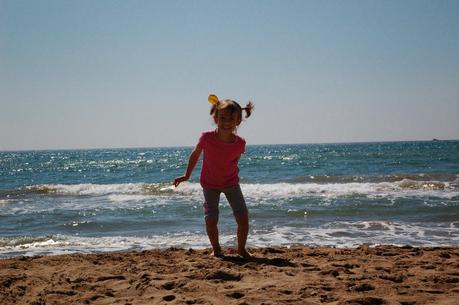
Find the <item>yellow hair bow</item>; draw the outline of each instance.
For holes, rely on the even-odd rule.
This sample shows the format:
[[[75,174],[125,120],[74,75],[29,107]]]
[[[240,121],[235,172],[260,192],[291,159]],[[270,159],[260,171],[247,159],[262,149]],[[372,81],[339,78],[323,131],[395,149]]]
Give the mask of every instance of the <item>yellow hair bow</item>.
[[[212,94],[210,96],[209,94],[208,101],[209,103],[216,106],[219,102],[219,100],[217,96]]]

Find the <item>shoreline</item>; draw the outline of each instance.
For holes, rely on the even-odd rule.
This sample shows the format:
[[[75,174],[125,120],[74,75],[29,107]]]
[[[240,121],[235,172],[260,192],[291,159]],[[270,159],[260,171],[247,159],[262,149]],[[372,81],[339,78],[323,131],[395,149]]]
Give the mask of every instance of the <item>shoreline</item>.
[[[379,246],[360,246],[356,248],[340,248],[320,246],[271,247],[249,249],[254,258],[247,260],[237,257],[233,250],[225,248],[223,259],[211,257],[209,249],[189,249],[175,248],[125,252],[115,252],[92,254],[74,254],[5,258],[0,260],[0,304],[211,304],[286,304],[383,305],[420,305],[424,304],[447,305],[457,304],[459,297],[459,246],[445,247],[423,247],[383,245]]]

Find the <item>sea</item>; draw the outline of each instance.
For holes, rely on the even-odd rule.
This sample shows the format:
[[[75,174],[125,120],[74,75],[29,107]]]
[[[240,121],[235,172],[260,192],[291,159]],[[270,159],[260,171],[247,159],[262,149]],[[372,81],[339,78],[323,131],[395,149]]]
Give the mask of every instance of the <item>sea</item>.
[[[249,247],[320,245],[339,247],[355,247],[363,245],[459,246],[459,141],[425,141],[421,142],[385,142],[337,144],[269,145],[248,146],[239,163],[241,185],[250,213]],[[176,188],[172,186],[173,179],[185,172],[191,147],[160,148],[23,151],[0,151],[0,258],[73,253],[95,253],[117,251],[138,251],[161,248],[207,248],[209,244],[205,230],[202,205],[203,197],[199,182],[200,162],[189,181]],[[227,201],[222,194],[220,205],[220,240],[224,247],[236,247],[235,221]]]

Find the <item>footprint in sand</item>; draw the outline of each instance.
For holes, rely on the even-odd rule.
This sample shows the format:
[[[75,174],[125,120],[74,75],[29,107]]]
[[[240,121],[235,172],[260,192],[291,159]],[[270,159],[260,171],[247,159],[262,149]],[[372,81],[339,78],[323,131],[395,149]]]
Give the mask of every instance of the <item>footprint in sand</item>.
[[[372,297],[360,297],[362,298],[357,298],[345,300],[344,302],[339,302],[338,305],[383,305],[388,303],[384,300],[384,299]]]
[[[164,284],[161,287],[166,290],[171,290],[175,288],[176,284],[173,282],[168,282]]]
[[[240,299],[240,298],[244,297],[244,294],[240,292],[233,292],[226,295],[228,296],[228,297],[236,299]]]
[[[176,296],[175,298],[175,295],[167,295],[162,298],[164,301],[165,301],[169,302],[175,300]]]
[[[353,289],[358,292],[370,291],[375,289],[376,288],[372,285],[367,283],[363,283],[359,285],[358,285]]]
[[[240,281],[242,277],[240,274],[232,274],[228,272],[222,271],[217,271],[206,275],[205,278],[207,280],[212,280],[231,281]]]

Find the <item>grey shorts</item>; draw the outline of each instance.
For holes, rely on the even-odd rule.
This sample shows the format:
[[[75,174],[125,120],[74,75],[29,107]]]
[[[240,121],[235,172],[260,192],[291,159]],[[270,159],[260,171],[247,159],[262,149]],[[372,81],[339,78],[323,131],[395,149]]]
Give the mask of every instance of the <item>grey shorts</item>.
[[[203,204],[205,216],[206,219],[211,218],[218,219],[219,213],[219,208],[220,194],[224,193],[232,209],[235,216],[249,213],[239,184],[236,185],[221,189],[217,189],[203,188],[203,192],[205,200],[204,204]]]

